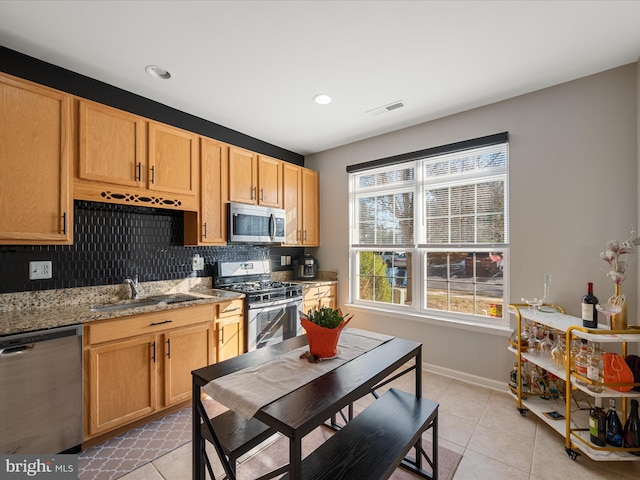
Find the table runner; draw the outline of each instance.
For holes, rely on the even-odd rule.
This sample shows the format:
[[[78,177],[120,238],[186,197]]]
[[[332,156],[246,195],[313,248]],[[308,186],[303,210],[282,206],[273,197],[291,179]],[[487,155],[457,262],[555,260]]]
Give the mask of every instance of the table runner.
[[[268,362],[241,370],[209,382],[201,389],[213,399],[246,418],[250,418],[262,407],[272,402],[370,350],[390,340],[395,337],[354,328],[345,328],[341,334],[338,344],[338,355],[331,359],[324,359],[316,364],[300,358],[301,354],[309,350],[307,345],[286,353]]]

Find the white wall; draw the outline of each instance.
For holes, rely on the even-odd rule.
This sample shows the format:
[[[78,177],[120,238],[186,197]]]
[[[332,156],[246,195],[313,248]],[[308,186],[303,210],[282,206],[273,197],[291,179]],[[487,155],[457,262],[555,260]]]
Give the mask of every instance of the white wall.
[[[638,229],[638,112],[639,64],[633,64],[480,108],[309,156],[304,165],[321,172],[321,247],[312,252],[318,258],[322,270],[339,271],[339,304],[348,303],[348,190],[346,166],[362,162],[505,131],[510,133],[510,299],[517,303],[521,297],[542,295],[544,274],[551,274],[551,296],[572,315],[580,316],[580,300],[589,281],[594,282],[595,294],[602,300],[613,294],[613,284],[606,276],[604,262],[598,258],[607,241],[616,238],[622,241],[629,236],[632,224]],[[401,317],[358,311],[353,325],[422,341],[424,345],[424,362],[500,382],[506,382],[514,357],[507,353],[505,337],[426,323]],[[638,324],[636,307],[638,270],[635,262],[622,288],[630,299],[629,324]],[[384,122],[384,115],[371,120]]]

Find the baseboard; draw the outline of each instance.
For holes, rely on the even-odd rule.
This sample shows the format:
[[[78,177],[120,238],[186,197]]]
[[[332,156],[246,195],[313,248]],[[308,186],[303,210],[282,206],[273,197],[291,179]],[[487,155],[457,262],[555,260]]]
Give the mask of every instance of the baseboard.
[[[466,372],[463,372],[423,362],[422,367],[423,371],[434,373],[469,383],[492,389],[497,391],[504,392],[508,391],[508,386],[506,382],[502,382],[491,379],[470,374]]]

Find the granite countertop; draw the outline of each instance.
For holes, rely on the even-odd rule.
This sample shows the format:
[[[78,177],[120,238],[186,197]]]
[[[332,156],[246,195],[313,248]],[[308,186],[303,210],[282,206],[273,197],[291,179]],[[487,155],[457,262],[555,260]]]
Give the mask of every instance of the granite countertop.
[[[289,271],[283,272],[272,272],[272,279],[285,282],[290,282],[307,286],[337,284],[338,272],[332,271],[327,271],[319,270],[316,279],[307,280],[299,279],[293,279],[293,272]]]
[[[106,311],[92,311],[90,307],[126,303],[128,292],[126,286],[118,285],[16,293],[0,295],[0,336],[102,320],[204,304],[216,303],[244,297],[244,294],[211,288],[211,279],[200,279],[196,278],[177,281],[169,281],[140,283],[141,299],[159,295],[186,293],[198,299],[177,303],[159,303],[147,306]]]

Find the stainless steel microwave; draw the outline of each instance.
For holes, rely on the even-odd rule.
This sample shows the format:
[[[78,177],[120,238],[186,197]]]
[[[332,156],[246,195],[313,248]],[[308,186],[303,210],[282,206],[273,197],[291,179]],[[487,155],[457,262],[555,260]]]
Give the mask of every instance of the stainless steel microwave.
[[[229,203],[228,222],[228,241],[239,243],[283,243],[286,239],[286,231],[285,210],[275,208],[231,202]]]

